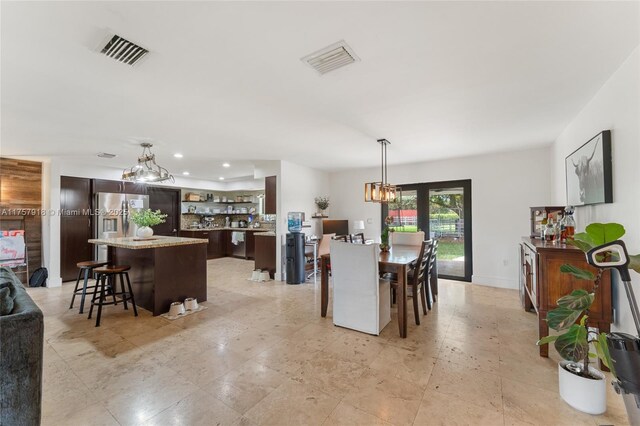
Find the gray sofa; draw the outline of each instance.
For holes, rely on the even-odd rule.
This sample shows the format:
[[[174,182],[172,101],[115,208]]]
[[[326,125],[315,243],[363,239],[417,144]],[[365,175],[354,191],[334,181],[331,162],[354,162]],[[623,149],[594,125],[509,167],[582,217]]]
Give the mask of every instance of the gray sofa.
[[[9,315],[0,316],[0,426],[39,425],[41,417],[43,351],[43,334],[44,328],[42,312],[29,296],[24,288],[13,272],[7,268],[0,268],[0,283],[12,281],[16,289],[13,309]]]

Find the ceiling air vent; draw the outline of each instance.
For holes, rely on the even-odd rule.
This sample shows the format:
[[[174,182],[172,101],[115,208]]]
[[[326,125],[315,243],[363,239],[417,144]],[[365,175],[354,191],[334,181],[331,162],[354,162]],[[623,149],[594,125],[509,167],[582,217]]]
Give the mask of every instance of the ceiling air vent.
[[[149,51],[142,47],[117,35],[111,36],[111,38],[101,50],[101,53],[116,60],[129,65],[133,65],[139,62]]]
[[[101,158],[106,158],[110,159],[116,157],[116,155],[114,154],[103,152],[101,152],[96,155]]]
[[[322,75],[352,63],[360,60],[351,48],[347,45],[345,41],[342,40],[302,58],[301,60],[317,71],[318,73]]]

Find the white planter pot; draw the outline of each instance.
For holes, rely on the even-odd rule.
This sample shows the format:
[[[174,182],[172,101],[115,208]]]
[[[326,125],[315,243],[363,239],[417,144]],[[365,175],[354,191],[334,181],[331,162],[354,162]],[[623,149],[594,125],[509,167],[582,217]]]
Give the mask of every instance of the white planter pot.
[[[153,236],[153,230],[152,228],[147,226],[142,226],[144,227],[139,227],[136,232],[137,237],[142,238],[149,238]]]
[[[590,366],[589,370],[592,375],[596,377],[600,377],[600,380],[588,379],[569,372],[563,367],[572,362],[566,361],[562,361],[558,363],[559,381],[559,392],[562,399],[571,406],[578,410],[589,414],[598,415],[606,412],[606,379],[603,373],[596,369]]]

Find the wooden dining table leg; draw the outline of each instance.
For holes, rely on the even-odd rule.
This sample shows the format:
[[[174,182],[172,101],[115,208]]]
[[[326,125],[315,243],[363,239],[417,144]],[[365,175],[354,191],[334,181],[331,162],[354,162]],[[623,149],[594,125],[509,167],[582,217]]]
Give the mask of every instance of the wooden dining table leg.
[[[329,260],[327,256],[322,256],[321,259],[321,316],[326,317],[327,313],[328,301],[329,285],[328,280],[329,282],[328,262]]]
[[[398,292],[397,296],[398,314],[398,323],[400,336],[403,338],[407,338],[407,269],[405,265],[400,265],[397,274],[398,278]]]

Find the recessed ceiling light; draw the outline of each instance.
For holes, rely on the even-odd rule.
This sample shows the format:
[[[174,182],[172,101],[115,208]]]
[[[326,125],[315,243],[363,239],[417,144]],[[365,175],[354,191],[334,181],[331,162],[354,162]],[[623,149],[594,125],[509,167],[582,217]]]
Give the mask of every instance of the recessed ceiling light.
[[[183,158],[183,154],[179,153],[175,153],[174,156],[176,158]]]
[[[182,174],[186,176],[190,175],[191,174],[187,171],[184,171]]]
[[[222,177],[219,177],[219,180],[223,180],[226,178]]]
[[[223,163],[222,166],[226,168],[229,168],[230,166],[230,164],[228,163]]]

